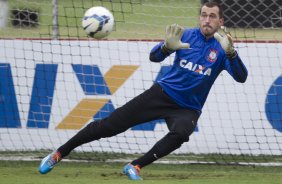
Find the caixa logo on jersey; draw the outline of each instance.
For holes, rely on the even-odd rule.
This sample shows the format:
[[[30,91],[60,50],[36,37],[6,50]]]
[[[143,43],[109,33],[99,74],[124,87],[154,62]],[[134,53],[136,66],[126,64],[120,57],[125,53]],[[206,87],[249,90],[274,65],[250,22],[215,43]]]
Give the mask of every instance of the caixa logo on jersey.
[[[29,106],[28,114],[28,118],[27,122],[20,122],[19,103],[18,103],[15,90],[13,77],[10,64],[6,63],[0,63],[0,128],[22,128],[22,123],[26,123],[26,128],[48,128],[52,112],[53,101],[58,70],[58,64],[36,64],[31,96]],[[108,70],[104,76],[97,65],[89,65],[73,64],[71,66],[80,84],[81,88],[85,95],[99,95],[100,99],[87,98],[80,100],[74,108],[60,122],[56,122],[56,129],[79,129],[92,119],[97,120],[106,117],[115,110],[115,108],[110,99],[102,97],[105,96],[113,95],[120,86],[136,71],[139,66],[133,65],[114,65]],[[160,119],[152,122],[149,122],[133,127],[132,130],[143,130],[152,131],[157,123],[163,123],[164,121]],[[161,67],[160,71],[156,78],[157,81],[165,73],[169,70],[170,66]]]

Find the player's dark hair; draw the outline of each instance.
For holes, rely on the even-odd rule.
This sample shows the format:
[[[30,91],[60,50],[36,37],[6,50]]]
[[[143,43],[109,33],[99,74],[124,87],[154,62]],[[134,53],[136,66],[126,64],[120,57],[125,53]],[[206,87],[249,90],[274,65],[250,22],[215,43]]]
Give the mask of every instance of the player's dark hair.
[[[200,15],[201,13],[202,7],[205,6],[209,8],[216,7],[218,7],[219,11],[219,17],[222,18],[223,18],[223,13],[222,8],[220,4],[216,2],[207,2],[203,4],[200,9]]]

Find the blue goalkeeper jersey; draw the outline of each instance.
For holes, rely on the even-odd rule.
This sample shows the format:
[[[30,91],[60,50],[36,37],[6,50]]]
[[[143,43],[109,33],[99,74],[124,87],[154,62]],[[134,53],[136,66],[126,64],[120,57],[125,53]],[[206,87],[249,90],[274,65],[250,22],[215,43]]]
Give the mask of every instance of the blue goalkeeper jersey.
[[[226,70],[237,82],[245,82],[248,72],[246,68],[238,55],[231,62],[227,57],[219,42],[214,37],[207,40],[198,27],[193,29],[185,29],[184,33],[181,39],[183,43],[190,43],[190,49],[181,49],[176,51],[174,61],[170,71],[165,74],[161,79],[157,81],[163,89],[176,103],[185,108],[196,110],[201,113],[201,110],[205,102],[212,85],[222,70]],[[154,62],[161,62],[169,55],[160,50],[164,42],[161,42],[152,49],[150,55],[150,60]]]

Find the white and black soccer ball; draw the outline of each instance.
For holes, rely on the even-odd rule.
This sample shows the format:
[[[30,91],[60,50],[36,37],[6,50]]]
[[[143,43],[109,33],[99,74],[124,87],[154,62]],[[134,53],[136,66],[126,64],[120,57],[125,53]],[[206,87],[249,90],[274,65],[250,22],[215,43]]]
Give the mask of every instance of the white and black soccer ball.
[[[92,37],[96,39],[100,39],[105,37],[109,35],[112,32],[114,24],[114,18],[112,14],[109,10],[104,7],[98,6],[90,8],[86,11],[82,20],[82,24],[83,28],[88,36]]]

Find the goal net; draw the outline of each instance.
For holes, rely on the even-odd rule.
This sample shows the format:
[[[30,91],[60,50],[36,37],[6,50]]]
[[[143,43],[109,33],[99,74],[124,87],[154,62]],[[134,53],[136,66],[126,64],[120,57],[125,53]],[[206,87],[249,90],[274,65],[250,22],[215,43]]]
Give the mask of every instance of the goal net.
[[[161,63],[153,63],[149,61],[149,53],[153,46],[164,39],[165,26],[174,23],[189,27],[197,27],[200,4],[206,1],[194,0],[87,0],[80,1],[72,0],[0,0],[0,41],[0,153],[23,159],[26,154],[34,158],[41,157],[63,144],[91,121],[106,117],[116,109],[147,89],[166,72],[170,69],[173,59],[173,55]],[[224,8],[225,23],[234,37],[236,49],[249,70],[249,76],[245,84],[236,83],[226,72],[222,72],[212,88],[195,131],[190,137],[190,141],[161,161],[184,163],[194,162],[251,164],[276,163],[281,161],[282,145],[282,66],[282,4],[280,0],[260,1],[228,1],[219,1]],[[125,132],[113,137],[99,140],[78,147],[72,155],[80,159],[93,159],[93,153],[100,157],[118,158],[130,158],[132,154],[143,154],[168,132],[165,121],[161,119],[133,127]],[[81,26],[81,20],[85,11],[94,6],[105,6],[112,12],[115,18],[114,30],[105,40],[97,40],[87,37]]]

